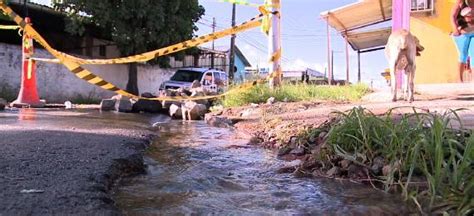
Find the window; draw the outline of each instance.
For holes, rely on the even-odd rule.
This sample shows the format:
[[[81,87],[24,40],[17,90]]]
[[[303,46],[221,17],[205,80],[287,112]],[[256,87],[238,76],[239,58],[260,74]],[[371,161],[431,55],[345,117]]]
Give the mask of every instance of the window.
[[[204,75],[204,80],[202,81],[202,85],[206,86],[214,84],[213,83],[213,76],[211,72],[209,72]]]
[[[433,12],[434,10],[434,0],[411,0],[411,11],[414,12]]]
[[[220,73],[218,72],[213,72],[214,78],[216,80],[221,80]]]
[[[221,73],[221,79],[223,82],[227,82],[227,75],[225,73]]]
[[[185,82],[192,82],[195,80],[196,80],[200,81],[203,75],[201,72],[194,71],[190,70],[178,70],[171,78],[170,80],[174,81]]]

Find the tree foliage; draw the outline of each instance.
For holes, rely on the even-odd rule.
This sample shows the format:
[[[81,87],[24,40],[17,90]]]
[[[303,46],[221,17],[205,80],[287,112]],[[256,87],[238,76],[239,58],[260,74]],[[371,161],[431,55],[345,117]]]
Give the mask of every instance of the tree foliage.
[[[163,47],[192,38],[194,33],[197,29],[196,23],[204,13],[204,8],[198,2],[198,0],[103,0],[99,1],[95,0],[58,0],[54,2],[55,8],[68,14],[67,31],[73,34],[83,34],[87,25],[93,25],[99,28],[104,36],[110,38],[118,47],[122,55],[125,56],[137,54]],[[164,57],[157,60],[161,67],[168,66],[168,58]],[[130,68],[130,73],[134,70]]]

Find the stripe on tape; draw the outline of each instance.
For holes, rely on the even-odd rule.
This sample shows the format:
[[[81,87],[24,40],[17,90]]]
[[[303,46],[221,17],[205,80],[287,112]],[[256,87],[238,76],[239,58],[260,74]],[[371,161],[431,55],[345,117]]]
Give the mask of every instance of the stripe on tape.
[[[20,26],[16,25],[0,25],[0,30],[15,30],[20,28]]]
[[[237,26],[213,33],[188,40],[180,43],[156,50],[137,55],[119,58],[111,59],[84,59],[80,58],[64,53],[55,50],[53,51],[64,57],[68,58],[81,65],[88,64],[123,64],[135,62],[145,62],[158,57],[174,53],[209,42],[215,40],[234,34],[254,28],[255,28],[261,25],[261,20],[267,15],[261,14],[251,21],[245,22]],[[40,39],[42,37],[36,32],[27,32],[31,35],[36,39]],[[38,41],[41,45],[45,46],[45,42],[43,38],[43,42]]]

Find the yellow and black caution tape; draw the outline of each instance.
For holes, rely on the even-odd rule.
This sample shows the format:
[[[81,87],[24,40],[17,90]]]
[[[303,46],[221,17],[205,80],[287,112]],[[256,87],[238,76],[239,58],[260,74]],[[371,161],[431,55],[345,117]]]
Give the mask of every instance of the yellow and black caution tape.
[[[13,30],[20,29],[20,26],[16,25],[0,25],[0,30]]]
[[[270,62],[273,62],[280,59],[282,54],[281,49],[281,47],[279,50],[274,53],[273,54],[270,60]]]
[[[220,2],[224,2],[240,5],[255,7],[257,7],[261,6],[261,5],[253,3],[251,3],[245,0],[220,0]]]
[[[16,25],[0,25],[0,30],[15,30],[19,29],[18,33],[21,37],[22,36],[21,31],[21,30],[20,26]]]
[[[61,61],[58,59],[52,59],[42,58],[30,57],[32,58],[28,58],[30,59],[37,62],[43,62],[48,63],[61,64]]]
[[[263,5],[254,3],[250,3],[249,1],[245,0],[220,0],[220,2],[224,2],[233,4],[246,6],[255,7],[262,7],[262,6],[267,8],[274,7],[279,8],[280,6],[276,4],[273,4],[266,0],[264,4]]]
[[[28,24],[10,8],[0,1],[0,9],[13,19],[27,34],[31,36],[41,45],[79,78],[104,89],[115,92],[115,93],[123,96],[137,99],[154,100],[178,101],[187,100],[196,100],[209,99],[223,96],[237,90],[241,90],[243,88],[251,88],[256,82],[250,85],[245,85],[239,88],[233,89],[223,94],[198,97],[170,97],[148,98],[141,97],[130,93],[117,87],[111,83],[92,73],[83,67],[74,59],[68,58],[68,56],[52,48],[40,34],[29,24]],[[253,26],[256,27],[260,25],[259,18],[265,16],[263,14],[251,20],[251,21],[224,31],[229,31],[220,33],[223,34],[231,34],[243,31],[250,28],[249,26]],[[178,49],[188,48],[191,46],[185,46],[186,44],[181,43],[167,48],[166,47],[167,53],[155,53],[155,55],[160,54],[167,54]],[[219,36],[216,33],[204,38],[199,38],[191,44],[198,44],[208,40],[212,40]]]
[[[76,63],[81,65],[90,64],[123,64],[135,62],[145,62],[158,57],[167,55],[181,51],[186,49],[204,44],[221,38],[257,27],[261,25],[261,21],[267,14],[260,14],[259,16],[255,17],[248,21],[234,27],[213,33],[195,38],[173,45],[163,48],[137,55],[126,57],[111,59],[84,59],[80,58],[64,53],[55,50],[55,52],[64,57],[70,59]],[[27,33],[36,39],[37,37],[39,40],[40,35],[36,32],[29,32]]]

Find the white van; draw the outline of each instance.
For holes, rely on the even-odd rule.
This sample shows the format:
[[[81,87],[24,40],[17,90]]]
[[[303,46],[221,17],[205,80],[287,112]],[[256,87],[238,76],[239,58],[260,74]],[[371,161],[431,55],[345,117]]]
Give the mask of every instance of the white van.
[[[197,80],[199,81],[204,89],[211,92],[221,92],[225,91],[227,84],[227,74],[223,71],[215,69],[205,68],[183,68],[178,70],[177,70],[171,78],[160,86],[160,90],[169,89],[176,89],[180,88],[189,89],[194,81]]]

